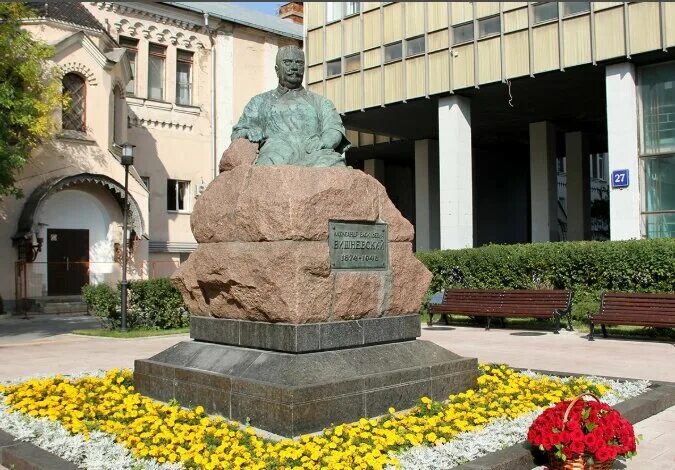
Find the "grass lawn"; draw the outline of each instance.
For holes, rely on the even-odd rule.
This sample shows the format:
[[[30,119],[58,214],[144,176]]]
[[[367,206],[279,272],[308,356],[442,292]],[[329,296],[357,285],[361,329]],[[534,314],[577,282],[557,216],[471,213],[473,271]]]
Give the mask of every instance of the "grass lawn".
[[[82,335],[91,336],[96,336],[116,338],[133,338],[168,335],[188,333],[189,331],[189,327],[182,328],[179,328],[163,330],[145,329],[135,329],[124,331],[119,330],[97,329],[81,329],[75,330],[71,333]]]
[[[608,337],[616,336],[633,337],[647,337],[656,339],[675,340],[675,329],[661,328],[660,329],[634,326],[606,326]],[[510,329],[522,329],[543,330],[552,331],[553,320],[543,320],[523,318],[507,318],[505,321],[505,328]],[[480,324],[471,318],[466,316],[456,315],[448,315],[449,325],[479,327],[484,328],[484,324]],[[589,333],[590,329],[588,322],[573,320],[573,326],[576,331],[580,333]],[[500,319],[492,319],[491,328],[502,328]],[[426,326],[428,322],[428,314],[424,312],[421,316],[422,327]],[[434,325],[443,325],[440,315],[434,315]],[[600,326],[596,325],[595,332],[595,336],[599,338],[603,336]],[[566,322],[563,318],[560,325],[565,328]]]

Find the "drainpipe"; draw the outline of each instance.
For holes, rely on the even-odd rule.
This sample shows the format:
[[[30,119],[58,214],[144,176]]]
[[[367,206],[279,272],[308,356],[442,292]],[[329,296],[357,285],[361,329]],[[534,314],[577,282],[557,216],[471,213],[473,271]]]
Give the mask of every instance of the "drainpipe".
[[[218,174],[217,137],[216,120],[216,45],[214,37],[214,29],[209,27],[209,14],[203,11],[205,28],[208,28],[211,47],[211,69],[212,73],[211,94],[211,105],[210,122],[212,133],[211,153],[212,159],[212,179],[215,179]]]

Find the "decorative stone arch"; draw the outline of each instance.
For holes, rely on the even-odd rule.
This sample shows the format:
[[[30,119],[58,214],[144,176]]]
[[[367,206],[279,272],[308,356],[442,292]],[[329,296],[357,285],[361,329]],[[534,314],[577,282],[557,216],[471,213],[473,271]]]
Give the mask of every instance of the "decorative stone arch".
[[[83,174],[61,176],[48,180],[34,190],[25,202],[18,222],[17,231],[12,240],[16,243],[20,240],[30,239],[32,233],[36,232],[35,227],[35,218],[43,204],[54,194],[65,189],[76,189],[79,184],[97,184],[107,189],[117,202],[122,210],[124,206],[124,187],[113,179],[105,175],[98,174],[82,173]],[[140,236],[146,234],[140,207],[131,194],[129,194],[128,202],[129,208],[129,226]]]
[[[114,94],[114,92],[117,87],[120,91],[120,98],[126,98],[126,88],[122,82],[118,77],[115,77],[113,81],[112,91]]]
[[[63,79],[64,76],[69,73],[76,73],[82,76],[88,84],[92,86],[96,86],[97,84],[96,78],[93,72],[86,66],[78,62],[67,62],[59,65],[60,73],[60,79]]]

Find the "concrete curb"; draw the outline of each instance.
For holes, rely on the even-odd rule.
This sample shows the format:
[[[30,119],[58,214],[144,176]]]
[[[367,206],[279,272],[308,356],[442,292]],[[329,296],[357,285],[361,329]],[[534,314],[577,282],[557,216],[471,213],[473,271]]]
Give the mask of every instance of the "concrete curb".
[[[452,470],[530,470],[538,465],[546,464],[547,460],[545,454],[537,449],[532,447],[526,440],[500,451],[495,452],[461,465],[452,468]],[[675,405],[675,383],[665,382],[652,382],[652,389],[641,395],[617,404],[614,408],[633,424],[659,413]],[[556,375],[564,375],[557,372],[547,372]]]
[[[0,431],[0,465],[15,470],[75,470],[79,468],[76,465],[61,458],[32,444],[15,439],[13,436],[3,431]]]

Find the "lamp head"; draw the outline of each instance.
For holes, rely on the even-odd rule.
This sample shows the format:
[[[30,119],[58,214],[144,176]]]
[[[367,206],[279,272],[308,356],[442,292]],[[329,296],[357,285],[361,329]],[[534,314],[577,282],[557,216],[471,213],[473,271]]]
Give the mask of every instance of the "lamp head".
[[[122,165],[126,166],[133,165],[134,159],[134,151],[135,145],[129,143],[125,143],[120,146],[122,150],[122,156],[121,161]]]

